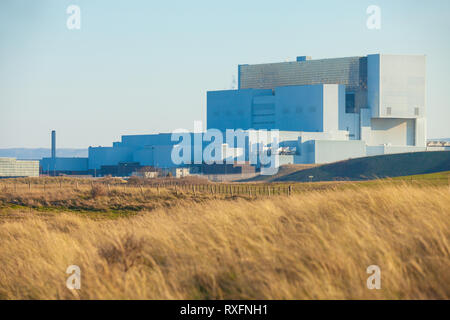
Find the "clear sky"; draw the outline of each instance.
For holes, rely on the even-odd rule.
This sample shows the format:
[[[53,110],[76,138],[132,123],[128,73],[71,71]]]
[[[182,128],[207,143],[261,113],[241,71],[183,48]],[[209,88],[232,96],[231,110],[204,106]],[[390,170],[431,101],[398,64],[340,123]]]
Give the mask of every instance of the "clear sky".
[[[124,134],[170,132],[177,128],[193,129],[193,120],[206,120],[206,90],[231,89],[233,76],[237,76],[237,64],[273,62],[293,60],[300,55],[324,58],[365,55],[373,53],[427,54],[427,113],[429,138],[450,137],[450,0],[417,1],[413,0],[340,0],[247,1],[241,0],[214,1],[88,0],[0,0],[0,147],[48,147],[50,143],[50,130],[57,130],[57,147],[84,147],[110,144]],[[81,30],[68,30],[66,8],[73,3],[81,8]],[[381,8],[381,30],[368,30],[366,8],[373,3]]]

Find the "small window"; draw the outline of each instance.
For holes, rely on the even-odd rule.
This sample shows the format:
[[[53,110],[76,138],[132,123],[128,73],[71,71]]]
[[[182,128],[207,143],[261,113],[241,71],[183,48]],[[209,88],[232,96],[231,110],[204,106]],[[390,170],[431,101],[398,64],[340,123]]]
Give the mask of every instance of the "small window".
[[[387,107],[386,109],[386,113],[387,115],[391,115],[392,113],[392,108],[391,107]]]
[[[353,93],[347,93],[346,96],[346,113],[356,113],[355,98],[355,94]]]
[[[415,116],[419,116],[419,108],[417,107],[415,107],[414,112]]]

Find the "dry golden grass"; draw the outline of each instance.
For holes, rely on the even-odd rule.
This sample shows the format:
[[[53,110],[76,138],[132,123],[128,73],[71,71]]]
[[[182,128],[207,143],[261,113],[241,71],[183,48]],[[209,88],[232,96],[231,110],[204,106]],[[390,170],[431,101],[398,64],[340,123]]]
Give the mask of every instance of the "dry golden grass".
[[[183,192],[179,187],[176,191],[173,187],[154,187],[97,183],[80,183],[76,185],[73,181],[67,181],[61,185],[54,181],[45,185],[39,184],[15,183],[12,179],[0,185],[0,211],[9,208],[31,208],[40,211],[82,211],[88,213],[94,213],[93,218],[99,212],[118,214],[122,213],[126,214],[165,207],[169,207],[176,204],[181,200],[190,200],[194,202],[201,202],[212,198],[210,194],[204,193]]]
[[[162,207],[127,218],[94,220],[75,213],[59,212],[45,215],[30,209],[10,210],[8,216],[18,219],[0,219],[0,298],[7,299],[321,299],[450,299],[450,192],[447,186],[418,187],[411,185],[386,183],[372,187],[311,191],[289,197],[279,196],[251,201],[243,199],[227,200],[207,200],[195,204],[191,199],[179,200],[170,207]],[[368,290],[366,286],[366,267],[374,264],[381,267],[381,290]],[[65,285],[68,276],[65,272],[68,265],[78,265],[81,269],[81,290],[68,290]]]

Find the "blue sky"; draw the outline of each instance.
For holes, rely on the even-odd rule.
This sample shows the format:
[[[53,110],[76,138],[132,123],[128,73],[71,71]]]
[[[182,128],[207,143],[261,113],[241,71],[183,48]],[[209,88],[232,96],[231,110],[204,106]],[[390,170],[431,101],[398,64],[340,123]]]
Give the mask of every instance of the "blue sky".
[[[325,1],[262,1],[214,1],[52,0],[0,0],[0,147],[48,147],[50,142],[50,130],[57,129],[58,147],[84,147],[110,144],[124,134],[170,132],[178,127],[192,130],[194,120],[206,120],[206,90],[230,89],[238,64],[273,62],[293,60],[299,55],[309,55],[315,58],[322,58],[365,55],[372,53],[427,54],[427,102],[428,134],[429,138],[450,137],[450,43],[447,38],[450,31],[450,0],[416,1],[335,0]],[[366,8],[373,3],[381,8],[381,30],[366,29]],[[81,7],[81,30],[70,30],[66,28],[67,8],[71,3]]]

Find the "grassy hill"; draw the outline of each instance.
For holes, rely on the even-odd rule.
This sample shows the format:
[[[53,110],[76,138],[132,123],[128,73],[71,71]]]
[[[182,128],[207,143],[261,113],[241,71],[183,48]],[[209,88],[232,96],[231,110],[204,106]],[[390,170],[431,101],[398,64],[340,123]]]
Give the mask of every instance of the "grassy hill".
[[[246,181],[265,181],[269,182],[296,181],[310,181],[309,176],[313,176],[313,181],[353,180],[365,180],[379,178],[404,176],[424,174],[450,170],[450,151],[438,151],[434,152],[422,152],[384,155],[352,159],[318,166],[307,169],[302,169],[284,174],[283,168],[277,176],[260,176]]]
[[[277,174],[269,176],[263,175],[259,175],[252,178],[240,180],[240,181],[244,182],[248,181],[257,182],[271,182],[278,178],[283,177],[292,173],[301,171],[302,170],[310,169],[319,166],[318,164],[288,164],[286,165],[280,166]]]

